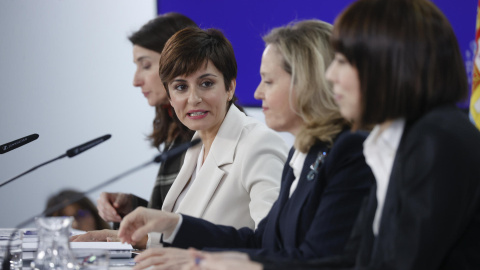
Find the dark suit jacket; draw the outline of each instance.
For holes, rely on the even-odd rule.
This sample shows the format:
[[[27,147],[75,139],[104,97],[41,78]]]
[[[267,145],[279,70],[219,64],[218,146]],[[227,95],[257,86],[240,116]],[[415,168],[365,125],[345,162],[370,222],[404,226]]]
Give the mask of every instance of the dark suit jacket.
[[[371,231],[371,226],[364,227],[364,233],[369,236],[362,239],[357,265],[359,269],[480,269],[480,132],[472,125],[464,114],[454,107],[442,107],[429,113],[414,123],[407,123],[395,159],[388,188],[378,236],[374,238],[367,230]],[[376,211],[372,206],[368,212]],[[373,220],[372,213],[368,218]]]
[[[298,185],[295,191],[289,200],[289,190],[294,179],[293,170],[289,165],[294,149],[291,150],[283,172],[280,194],[268,215],[262,221],[256,231],[246,228],[236,230],[231,227],[217,226],[202,220],[184,215],[182,224],[172,246],[185,248],[192,247],[201,249],[207,247],[237,249],[249,253],[252,257],[261,256],[281,258],[306,259],[333,255],[341,253],[347,240],[356,218],[363,198],[367,195],[374,180],[373,174],[363,158],[362,145],[367,134],[344,131],[339,136],[330,150],[325,143],[318,143],[312,147],[307,155]],[[328,153],[313,180],[307,180],[308,173],[312,170],[311,166],[322,152]]]
[[[480,269],[480,132],[471,124],[466,116],[456,108],[447,106],[435,109],[413,123],[407,123],[393,165],[378,235],[373,236],[372,227],[376,206],[375,190],[373,189],[368,200],[363,208],[347,246],[349,250],[341,256],[307,262],[290,262],[279,264],[272,261],[265,261],[264,269],[343,269],[350,263],[350,268],[363,269],[431,270],[436,269]]]

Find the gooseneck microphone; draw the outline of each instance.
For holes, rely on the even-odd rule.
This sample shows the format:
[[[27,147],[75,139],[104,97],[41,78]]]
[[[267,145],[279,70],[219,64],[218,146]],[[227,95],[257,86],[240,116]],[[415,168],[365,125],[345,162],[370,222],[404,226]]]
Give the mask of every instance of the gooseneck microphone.
[[[62,202],[58,204],[52,206],[46,209],[39,215],[34,216],[30,218],[16,226],[10,236],[6,249],[3,263],[2,264],[2,270],[10,270],[10,261],[12,257],[10,253],[10,247],[13,236],[19,229],[25,226],[34,221],[37,216],[46,216],[52,214],[57,211],[69,205],[78,201],[83,198],[88,194],[98,190],[104,187],[117,181],[122,178],[146,167],[154,163],[160,163],[165,161],[182,153],[191,147],[197,144],[202,140],[196,139],[189,142],[180,145],[168,151],[162,153],[158,155],[152,160],[145,163],[137,166],[118,175],[91,188],[90,189],[75,196],[73,196]],[[87,145],[87,143],[83,145]]]
[[[34,167],[29,170],[6,181],[0,184],[0,188],[1,187],[13,181],[18,178],[27,174],[37,169],[54,161],[58,160],[62,158],[67,157],[71,158],[107,140],[111,138],[111,134],[108,134],[92,140],[81,145],[72,148],[66,151],[66,153],[61,155],[60,156],[43,163]]]
[[[4,154],[10,151],[20,147],[33,141],[39,138],[39,135],[37,134],[31,134],[31,135],[9,142],[0,146],[0,154]]]
[[[78,146],[72,148],[66,151],[66,152],[62,157],[66,156],[70,158],[71,158],[101,143],[102,143],[111,138],[111,136],[112,135],[109,134],[105,135],[90,141]]]

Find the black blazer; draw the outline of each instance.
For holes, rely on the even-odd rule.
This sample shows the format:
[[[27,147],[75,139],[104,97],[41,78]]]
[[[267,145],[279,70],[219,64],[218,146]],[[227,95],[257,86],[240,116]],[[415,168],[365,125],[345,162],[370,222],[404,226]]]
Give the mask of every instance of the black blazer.
[[[480,269],[480,133],[469,121],[465,115],[452,105],[435,109],[413,123],[407,123],[394,161],[384,207],[380,223],[379,234],[375,237],[371,231],[376,207],[375,187],[372,191],[360,214],[351,237],[347,245],[347,251],[341,256],[306,262],[290,262],[279,264],[272,261],[264,261],[264,269],[376,269],[389,270]]]
[[[246,252],[252,257],[260,256],[278,258],[304,259],[324,257],[341,253],[344,247],[359,211],[362,199],[367,195],[374,180],[373,174],[363,158],[362,146],[367,134],[344,131],[339,136],[330,150],[325,143],[318,143],[311,148],[306,158],[297,188],[289,200],[289,193],[291,185],[294,179],[293,170],[289,165],[294,149],[291,150],[283,172],[279,197],[268,214],[262,221],[256,231],[246,228],[238,230],[232,227],[215,225],[203,220],[183,215],[183,222],[172,246],[185,248],[192,247],[202,249],[206,247],[235,249]],[[308,180],[307,176],[312,170],[311,166],[315,163],[318,155],[327,151],[327,156],[314,175],[313,180]]]
[[[370,232],[374,209],[369,209],[370,226],[364,227],[364,233],[369,236],[362,239],[357,265],[359,269],[480,269],[480,132],[472,125],[464,114],[454,107],[442,107],[432,111],[414,123],[407,123],[394,162],[381,219],[378,237],[374,237]]]

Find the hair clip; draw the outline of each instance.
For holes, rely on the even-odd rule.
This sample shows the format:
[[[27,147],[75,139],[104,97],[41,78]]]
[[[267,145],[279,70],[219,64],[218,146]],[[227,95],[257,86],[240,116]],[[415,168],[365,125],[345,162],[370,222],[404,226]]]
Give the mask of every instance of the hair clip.
[[[307,179],[308,181],[312,181],[316,176],[318,174],[318,170],[319,166],[323,163],[327,155],[326,151],[321,153],[318,153],[318,155],[315,161],[310,167],[310,171],[307,175]]]

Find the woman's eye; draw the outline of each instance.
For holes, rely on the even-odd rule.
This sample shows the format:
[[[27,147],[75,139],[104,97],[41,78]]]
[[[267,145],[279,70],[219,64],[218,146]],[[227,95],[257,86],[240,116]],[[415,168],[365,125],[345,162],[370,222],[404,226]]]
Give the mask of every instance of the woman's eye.
[[[173,88],[178,91],[183,91],[187,88],[186,85],[180,84],[181,85],[177,85]]]
[[[204,81],[206,82],[202,82],[201,85],[202,87],[206,87],[207,88],[212,86],[213,84],[213,82],[209,81]]]
[[[146,70],[149,70],[151,66],[150,64],[146,65],[143,65],[142,68]]]
[[[347,63],[347,62],[346,58],[342,55],[336,55],[334,59],[338,64],[343,64]]]

